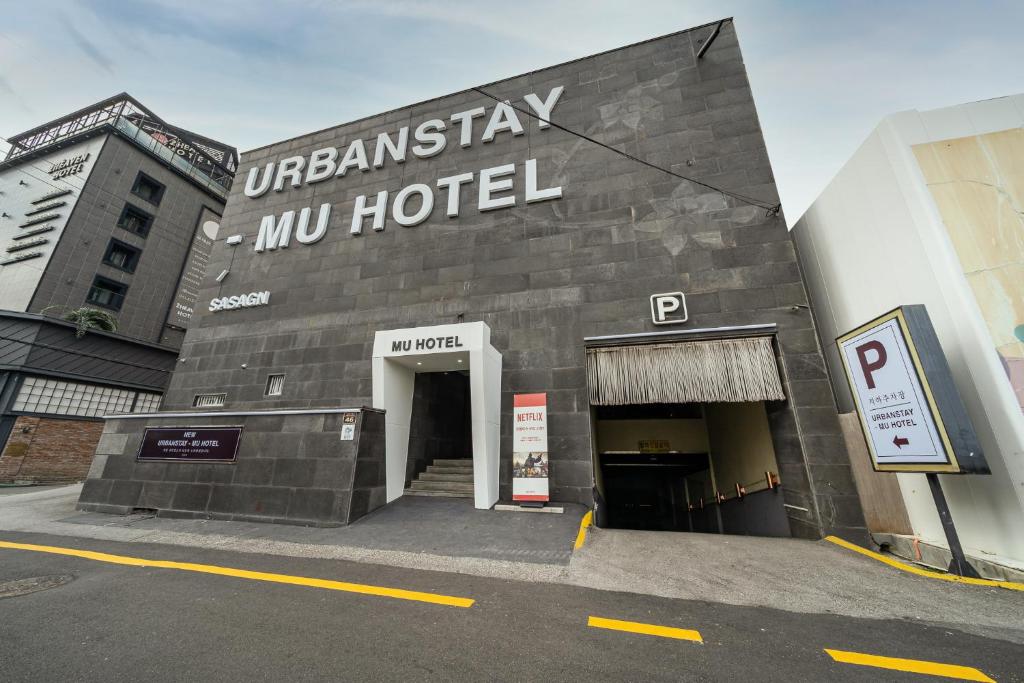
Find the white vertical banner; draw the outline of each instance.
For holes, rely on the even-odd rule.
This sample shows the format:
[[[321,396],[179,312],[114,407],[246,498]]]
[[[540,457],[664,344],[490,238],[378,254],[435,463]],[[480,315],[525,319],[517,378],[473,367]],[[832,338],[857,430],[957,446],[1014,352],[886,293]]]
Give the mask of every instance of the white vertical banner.
[[[518,394],[514,396],[513,455],[513,501],[545,502],[549,500],[548,471],[549,473],[547,426],[546,393]]]

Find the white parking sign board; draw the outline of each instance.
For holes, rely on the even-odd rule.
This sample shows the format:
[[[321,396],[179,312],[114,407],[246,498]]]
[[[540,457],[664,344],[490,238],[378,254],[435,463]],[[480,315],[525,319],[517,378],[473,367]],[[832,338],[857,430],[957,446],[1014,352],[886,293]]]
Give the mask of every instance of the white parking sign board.
[[[951,443],[948,425],[969,424],[936,337],[923,307],[909,306],[888,313],[838,339],[837,343],[875,469],[881,471],[957,472],[988,470],[971,428],[953,430],[957,444]],[[923,342],[920,350],[911,331],[912,327]],[[971,438],[961,443],[961,435]],[[921,362],[923,353],[928,368]]]

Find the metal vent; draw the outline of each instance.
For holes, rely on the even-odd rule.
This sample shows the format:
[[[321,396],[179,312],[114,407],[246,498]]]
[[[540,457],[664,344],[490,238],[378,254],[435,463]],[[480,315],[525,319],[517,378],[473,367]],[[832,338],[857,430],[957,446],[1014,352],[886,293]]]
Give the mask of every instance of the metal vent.
[[[194,397],[193,406],[198,408],[211,407],[222,407],[225,405],[226,393],[220,393],[218,394],[199,394]]]
[[[268,376],[266,387],[265,396],[278,396],[282,395],[283,387],[285,376],[284,374],[273,374]]]

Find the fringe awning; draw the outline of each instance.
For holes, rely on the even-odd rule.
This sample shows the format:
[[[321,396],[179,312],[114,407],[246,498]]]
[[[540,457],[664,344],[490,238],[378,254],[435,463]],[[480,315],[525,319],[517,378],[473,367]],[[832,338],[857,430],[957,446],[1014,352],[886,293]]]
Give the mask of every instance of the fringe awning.
[[[691,341],[666,344],[632,345],[593,348],[587,349],[587,366],[590,401],[592,405],[618,405],[666,403],[744,402],[785,399],[770,336]]]

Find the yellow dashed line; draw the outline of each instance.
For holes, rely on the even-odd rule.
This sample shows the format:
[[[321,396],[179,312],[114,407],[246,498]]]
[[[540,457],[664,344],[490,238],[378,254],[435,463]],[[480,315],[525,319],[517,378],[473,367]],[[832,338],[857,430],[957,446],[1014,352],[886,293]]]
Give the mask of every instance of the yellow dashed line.
[[[0,541],[0,548],[29,551],[76,557],[96,561],[129,566],[171,569],[233,577],[251,580],[302,586],[436,604],[455,607],[468,608],[474,604],[474,599],[394,588],[272,573],[268,573],[220,566],[138,558],[77,549]]]
[[[574,551],[580,549],[584,544],[587,534],[587,530],[590,526],[592,522],[592,511],[588,510],[584,515],[581,520],[578,533],[574,545]]]
[[[866,549],[834,536],[826,536],[825,540],[842,547],[906,572],[932,579],[968,584],[1003,588],[1011,590],[1024,591],[1024,583],[973,578],[941,573],[928,570],[905,563]]]
[[[995,681],[977,669],[971,667],[918,660],[887,657],[835,650],[825,649],[826,653],[836,662],[923,674],[927,675],[988,683],[995,683]]]
[[[697,631],[637,622],[624,621],[591,616],[588,619],[588,627],[628,632],[632,633],[698,642],[703,643],[702,635]]]

